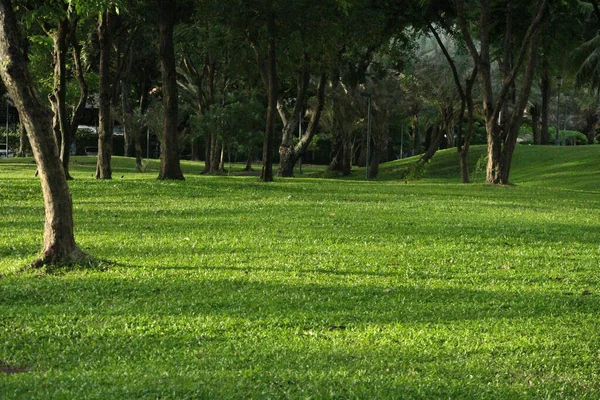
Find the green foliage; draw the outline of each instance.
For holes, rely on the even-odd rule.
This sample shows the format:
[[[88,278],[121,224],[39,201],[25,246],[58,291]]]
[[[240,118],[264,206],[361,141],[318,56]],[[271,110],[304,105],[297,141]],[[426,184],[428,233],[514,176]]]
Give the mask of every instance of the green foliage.
[[[31,160],[0,160],[0,273],[0,389],[3,399],[60,398],[399,398],[594,398],[600,391],[598,379],[600,340],[597,327],[600,205],[597,186],[598,172],[584,164],[599,160],[597,146],[562,148],[529,146],[516,149],[515,188],[425,181],[419,184],[293,179],[262,185],[255,178],[198,176],[202,165],[185,162],[186,182],[156,182],[156,173],[136,174],[133,160],[114,157],[114,181],[94,181],[95,158],[74,157],[72,190],[77,237],[81,247],[108,263],[106,271],[82,269],[58,274],[14,273],[38,252],[43,221],[42,197]],[[7,375],[7,367],[27,372]],[[426,175],[437,172],[433,161]],[[551,178],[562,169],[562,179]],[[592,187],[587,174],[596,176]]]

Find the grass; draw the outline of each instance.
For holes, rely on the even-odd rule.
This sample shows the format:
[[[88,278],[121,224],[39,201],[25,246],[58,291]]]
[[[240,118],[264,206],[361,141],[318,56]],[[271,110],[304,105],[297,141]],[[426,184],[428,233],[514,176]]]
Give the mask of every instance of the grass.
[[[518,186],[460,185],[452,174],[451,151],[438,154],[419,183],[394,182],[391,170],[406,159],[383,167],[379,182],[294,178],[261,185],[254,177],[199,176],[200,164],[184,163],[186,182],[158,182],[154,164],[149,173],[135,174],[131,160],[114,158],[115,180],[102,182],[93,180],[94,158],[74,158],[72,187],[78,244],[92,255],[112,262],[105,271],[81,270],[56,274],[15,273],[40,250],[43,215],[41,196],[33,164],[18,160],[0,161],[0,372],[0,377],[1,399],[62,398],[74,399],[189,398],[600,398],[599,266],[600,262],[600,192],[598,184],[599,146],[572,149],[518,148],[512,177]]]

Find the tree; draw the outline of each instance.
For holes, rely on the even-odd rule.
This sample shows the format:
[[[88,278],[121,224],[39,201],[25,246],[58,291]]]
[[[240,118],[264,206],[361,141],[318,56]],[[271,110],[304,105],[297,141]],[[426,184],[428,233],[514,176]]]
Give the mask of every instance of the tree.
[[[113,91],[112,92],[113,78],[111,72],[111,55],[113,43],[113,36],[116,24],[117,16],[113,7],[111,6],[103,12],[99,18],[97,31],[100,51],[99,72],[99,100],[98,153],[96,173],[96,179],[112,179],[112,170],[111,166],[113,125],[112,105]]]
[[[22,49],[23,40],[20,36],[16,18],[11,0],[0,0],[0,55],[3,61],[0,65],[0,74],[5,85],[19,112],[20,117],[27,131],[38,168],[44,200],[45,208],[44,243],[41,257],[32,264],[37,267],[56,264],[81,262],[90,258],[79,249],[75,242],[73,228],[72,203],[66,178],[59,156],[59,150],[52,133],[52,113],[43,105],[38,97],[29,73],[26,57]]]
[[[491,6],[489,0],[480,0],[479,14],[480,14],[478,30],[480,45],[479,51],[471,35],[463,0],[455,0],[460,29],[473,59],[477,67],[483,94],[483,107],[486,124],[486,129],[488,148],[487,152],[488,158],[486,170],[486,182],[497,184],[508,184],[511,163],[517,137],[523,118],[523,112],[527,104],[534,74],[539,34],[539,26],[546,10],[547,0],[538,0],[534,9],[534,16],[522,40],[518,51],[514,56],[511,38],[514,33],[513,20],[514,14],[510,12],[506,14],[504,50],[502,69],[504,77],[500,91],[496,97],[493,89],[491,51]],[[527,60],[518,95],[515,85],[515,80],[527,55]],[[508,106],[508,98],[511,93],[515,94],[515,102],[511,111]],[[505,5],[510,10],[514,3],[510,0]]]
[[[459,154],[459,160],[461,175],[461,183],[469,183],[468,159],[468,155],[473,134],[474,115],[473,94],[473,89],[477,74],[477,65],[474,66],[464,85],[464,87],[455,61],[434,26],[430,24],[429,29],[434,36],[448,63],[452,71],[453,80],[460,98],[460,108],[458,116],[458,122],[456,144],[457,150]],[[463,126],[465,114],[465,109],[467,113],[467,128],[466,133],[463,133]]]
[[[177,141],[178,107],[177,82],[175,63],[175,55],[173,39],[173,31],[175,24],[175,9],[176,5],[174,0],[159,0],[159,8],[160,12],[159,23],[159,52],[161,67],[163,88],[163,107],[164,111],[162,147],[161,150],[161,165],[158,180],[165,180],[171,179],[175,180],[184,180],[180,165],[178,145]]]

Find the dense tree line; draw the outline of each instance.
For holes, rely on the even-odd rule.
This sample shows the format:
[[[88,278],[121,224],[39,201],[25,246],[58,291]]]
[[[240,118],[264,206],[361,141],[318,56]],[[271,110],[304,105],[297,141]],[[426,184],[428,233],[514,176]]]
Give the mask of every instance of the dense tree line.
[[[376,176],[380,162],[416,154],[415,169],[427,163],[439,148],[456,148],[460,156],[461,182],[469,183],[468,152],[472,143],[487,143],[486,182],[496,184],[509,184],[511,158],[524,126],[531,130],[533,144],[553,144],[550,115],[560,113],[551,105],[559,90],[569,91],[569,126],[581,129],[590,144],[595,143],[600,115],[598,104],[600,9],[596,0],[566,2],[547,0],[473,0],[396,2],[384,0],[246,1],[137,0],[67,1],[0,0],[0,70],[5,88],[19,112],[24,149],[27,134],[42,183],[46,205],[45,245],[39,264],[85,259],[73,240],[71,201],[68,189],[69,150],[88,104],[97,104],[98,140],[97,179],[112,179],[113,131],[115,121],[124,128],[125,155],[136,157],[138,169],[142,170],[142,136],[151,129],[159,138],[161,165],[158,179],[184,179],[179,163],[182,152],[205,162],[205,174],[222,172],[226,154],[243,154],[250,170],[253,159],[262,158],[261,181],[273,181],[273,161],[278,161],[278,176],[291,177],[299,160],[314,146],[327,144],[331,154],[329,168],[333,174],[349,175],[354,165],[368,168],[370,176]],[[559,121],[554,134],[559,142]]]

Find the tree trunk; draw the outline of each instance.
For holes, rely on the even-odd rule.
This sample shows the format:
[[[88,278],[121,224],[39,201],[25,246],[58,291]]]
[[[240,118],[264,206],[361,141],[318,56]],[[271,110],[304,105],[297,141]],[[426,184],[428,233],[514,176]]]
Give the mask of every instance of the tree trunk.
[[[111,159],[112,155],[113,120],[111,107],[112,93],[111,87],[112,83],[110,68],[114,25],[114,15],[112,10],[108,10],[101,15],[98,27],[98,35],[100,51],[99,76],[99,119],[98,142],[98,155],[96,173],[96,179],[112,179]]]
[[[549,124],[550,114],[551,86],[551,82],[546,69],[545,68],[540,84],[542,97],[541,116],[541,125],[540,140],[540,144],[544,145],[548,145],[550,143]]]
[[[539,106],[536,102],[531,108],[532,130],[533,142],[536,146],[537,145],[541,144],[541,136],[539,120],[540,116],[539,115]]]
[[[310,75],[308,65],[308,58],[305,53],[303,65],[298,74],[297,83],[297,89],[296,102],[291,115],[287,118],[282,119],[285,121],[282,136],[282,141],[279,149],[280,159],[278,172],[278,176],[285,177],[292,177],[295,164],[296,164],[298,157],[295,153],[294,146],[294,139],[299,128],[300,115],[304,109],[305,98],[310,79]]]
[[[333,137],[331,143],[331,147],[330,156],[331,160],[328,169],[335,172],[341,172],[343,168],[343,143],[341,131],[339,129],[337,121],[334,121],[334,128]]]
[[[11,0],[0,0],[0,57],[7,62],[0,63],[0,74],[9,93],[17,109],[28,134],[38,169],[44,200],[45,212],[44,241],[42,255],[33,265],[38,267],[49,264],[58,264],[80,262],[88,258],[76,245],[73,230],[72,202],[64,172],[59,156],[59,150],[52,134],[52,114],[38,99],[28,68],[26,59],[20,48],[19,31]]]
[[[68,120],[66,104],[66,55],[68,47],[67,40],[69,33],[69,25],[67,19],[60,19],[56,30],[52,36],[54,47],[53,53],[54,75],[54,86],[53,91],[50,97],[54,114],[53,124],[57,142],[59,146],[60,157],[67,180],[72,179],[68,171],[71,140],[70,124]]]
[[[416,155],[420,154],[420,137],[418,127],[419,117],[416,113],[413,117],[412,121],[411,128],[413,143],[413,156]]]
[[[376,178],[378,174],[379,168],[382,158],[386,155],[388,147],[388,140],[389,136],[386,132],[386,134],[379,135],[379,139],[376,143],[374,151],[372,156],[370,160],[369,171],[369,178]]]
[[[210,154],[210,168],[209,172],[212,174],[219,174],[220,156],[219,158],[220,152],[220,148],[219,141],[217,135],[213,133],[210,135],[211,139]]]
[[[367,151],[367,132],[366,130],[361,134],[360,141],[361,139],[359,152],[357,160],[357,166],[361,168],[366,167]]]
[[[278,88],[276,64],[275,18],[274,12],[270,10],[267,23],[268,38],[267,61],[266,75],[267,79],[267,96],[268,100],[265,136],[263,146],[263,160],[260,180],[264,182],[269,182],[273,181],[272,157],[273,145],[273,140],[275,129],[277,110],[277,104]]]
[[[480,50],[477,49],[470,33],[463,2],[462,0],[455,0],[455,4],[460,28],[463,35],[468,49],[478,67],[482,87],[484,116],[485,115],[488,146],[488,163],[486,171],[486,182],[497,184],[507,184],[511,161],[514,148],[512,141],[516,141],[516,135],[522,121],[523,112],[531,87],[532,73],[530,68],[535,62],[533,43],[537,43],[539,28],[547,6],[547,0],[538,0],[536,14],[525,34],[513,63],[511,72],[506,74],[500,90],[496,98],[493,89],[490,56],[490,31],[492,12],[489,1],[480,1],[481,12],[479,24],[479,34]],[[499,126],[499,115],[510,93],[518,73],[527,53],[529,53],[529,57],[526,75],[521,85],[521,91],[511,116],[506,115],[501,118],[511,122],[504,125],[509,127],[504,133]],[[510,25],[508,25],[504,37],[511,37]],[[502,145],[505,140],[506,148],[503,152]]]
[[[418,162],[425,164],[429,162],[433,157],[439,148],[444,134],[444,129],[440,126],[433,126],[432,128],[431,139],[430,143],[426,151],[423,153]]]
[[[135,151],[136,163],[136,172],[143,172],[143,160],[142,137],[147,131],[147,127],[144,119],[148,106],[148,91],[149,81],[146,75],[141,83],[140,90],[141,93],[139,103],[139,107],[140,113],[141,123],[138,129],[132,132]],[[147,154],[148,159],[150,154]]]
[[[29,141],[27,136],[27,132],[25,128],[25,125],[21,122],[19,125],[19,150],[17,156],[20,157],[25,157],[27,152],[27,149],[29,145]]]
[[[250,145],[249,148],[247,155],[247,158],[246,165],[243,171],[248,172],[252,171],[252,151]]]
[[[225,147],[224,144],[221,148],[219,162],[219,168],[218,172],[220,173],[224,173],[225,169]]]
[[[512,159],[516,145],[519,131],[523,120],[523,113],[530,95],[534,77],[536,63],[537,47],[539,39],[539,30],[532,34],[529,45],[529,54],[524,75],[521,80],[521,90],[517,98],[514,110],[509,123],[509,130],[506,136],[501,156],[499,183],[504,184],[508,184]]]
[[[69,147],[74,143],[78,125],[83,117],[89,92],[89,88],[85,79],[81,56],[82,47],[77,40],[76,33],[78,18],[73,23],[70,32],[70,40],[72,48],[72,56],[75,67],[75,76],[76,74],[80,94],[78,102],[74,110],[70,123],[69,136]],[[68,151],[63,159],[63,166],[68,165],[69,161],[69,153]]]
[[[293,168],[300,158],[307,150],[318,128],[324,104],[324,98],[325,88],[327,81],[326,75],[322,73],[317,89],[317,101],[308,126],[297,144],[288,151],[281,153],[284,157],[280,160],[280,165],[287,171],[291,170],[293,176]]]
[[[342,141],[343,145],[342,168],[342,172],[343,176],[348,176],[351,174],[352,166],[352,143],[350,139],[345,134]]]
[[[202,174],[206,174],[210,173],[211,169],[211,165],[212,145],[212,136],[210,133],[206,133],[205,136],[205,165],[204,170],[200,173]]]
[[[174,0],[159,0],[160,15],[159,22],[159,48],[163,87],[163,107],[164,111],[163,128],[163,136],[161,154],[161,165],[158,180],[165,180],[172,179],[175,180],[183,180],[184,178],[180,165],[179,153],[177,139],[178,113],[178,102],[173,33],[175,22],[175,11],[176,5]]]

